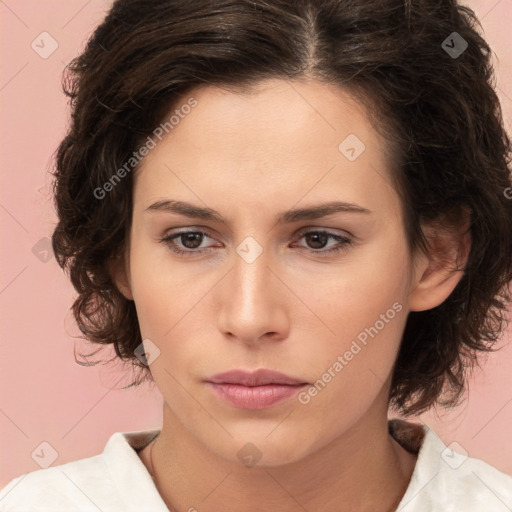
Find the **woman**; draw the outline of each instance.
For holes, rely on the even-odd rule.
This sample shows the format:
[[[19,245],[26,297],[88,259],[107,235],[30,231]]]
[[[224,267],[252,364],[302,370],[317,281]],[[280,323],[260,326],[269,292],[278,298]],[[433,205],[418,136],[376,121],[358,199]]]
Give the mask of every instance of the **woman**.
[[[54,253],[79,293],[72,310],[83,333],[94,343],[113,344],[119,357],[141,368],[136,383],[153,380],[164,397],[163,426],[156,430],[114,433],[100,455],[19,476],[0,493],[1,510],[294,511],[495,511],[512,509],[512,478],[483,461],[449,449],[428,426],[387,417],[392,407],[406,416],[423,412],[436,404],[455,406],[464,390],[466,373],[480,351],[489,351],[504,328],[509,283],[512,278],[512,208],[509,166],[510,147],[491,80],[490,49],[477,31],[473,12],[450,1],[234,0],[165,1],[117,0],[83,52],[70,66],[66,90],[72,101],[72,124],[58,151],[54,192],[59,221],[53,236]]]

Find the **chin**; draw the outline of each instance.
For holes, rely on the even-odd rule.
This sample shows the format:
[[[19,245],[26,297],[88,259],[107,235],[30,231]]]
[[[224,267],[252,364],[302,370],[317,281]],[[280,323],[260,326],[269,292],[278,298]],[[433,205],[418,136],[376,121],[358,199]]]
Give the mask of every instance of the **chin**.
[[[227,461],[245,467],[250,468],[254,467],[261,468],[268,468],[282,466],[296,462],[311,453],[314,449],[313,442],[309,443],[305,440],[301,440],[298,436],[290,433],[284,435],[270,434],[271,430],[266,430],[265,432],[257,435],[253,434],[239,435],[235,436],[221,446],[214,446],[208,443],[211,451]]]

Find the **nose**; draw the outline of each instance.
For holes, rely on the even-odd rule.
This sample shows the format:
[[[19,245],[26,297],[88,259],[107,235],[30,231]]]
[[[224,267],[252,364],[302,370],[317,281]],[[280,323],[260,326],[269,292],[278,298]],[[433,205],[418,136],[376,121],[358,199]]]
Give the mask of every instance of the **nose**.
[[[279,275],[278,267],[267,252],[263,251],[254,261],[245,258],[237,253],[234,254],[232,268],[222,281],[219,291],[221,303],[218,325],[220,332],[235,341],[249,345],[259,344],[264,341],[277,341],[287,338],[289,331],[289,313],[287,307],[292,293],[283,282],[283,277]]]

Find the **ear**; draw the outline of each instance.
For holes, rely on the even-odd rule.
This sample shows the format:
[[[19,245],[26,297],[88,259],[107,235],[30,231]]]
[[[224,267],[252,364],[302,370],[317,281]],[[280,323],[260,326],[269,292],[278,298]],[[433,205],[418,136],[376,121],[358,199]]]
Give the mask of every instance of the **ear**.
[[[120,255],[118,255],[111,259],[108,265],[110,274],[117,288],[124,297],[129,300],[133,300],[132,290],[131,290],[130,265],[129,250],[123,250]]]
[[[445,301],[456,287],[463,275],[471,247],[470,222],[470,211],[463,206],[462,210],[448,214],[433,222],[422,226],[423,231],[429,243],[428,255],[421,251],[415,256],[413,278],[409,300],[409,311],[422,311],[432,309]]]

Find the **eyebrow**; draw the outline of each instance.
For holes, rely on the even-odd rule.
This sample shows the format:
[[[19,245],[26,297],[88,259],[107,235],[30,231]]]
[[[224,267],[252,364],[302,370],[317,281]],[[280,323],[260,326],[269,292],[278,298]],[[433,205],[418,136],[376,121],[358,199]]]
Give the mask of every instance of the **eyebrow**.
[[[343,212],[371,214],[372,212],[368,209],[352,203],[337,201],[318,204],[314,206],[289,210],[282,213],[278,216],[276,223],[281,224],[293,223],[305,220],[309,220],[318,219],[330,215]],[[221,215],[213,209],[200,207],[186,202],[168,199],[155,202],[146,208],[144,212],[165,212],[179,214],[191,218],[214,222],[225,223]]]

